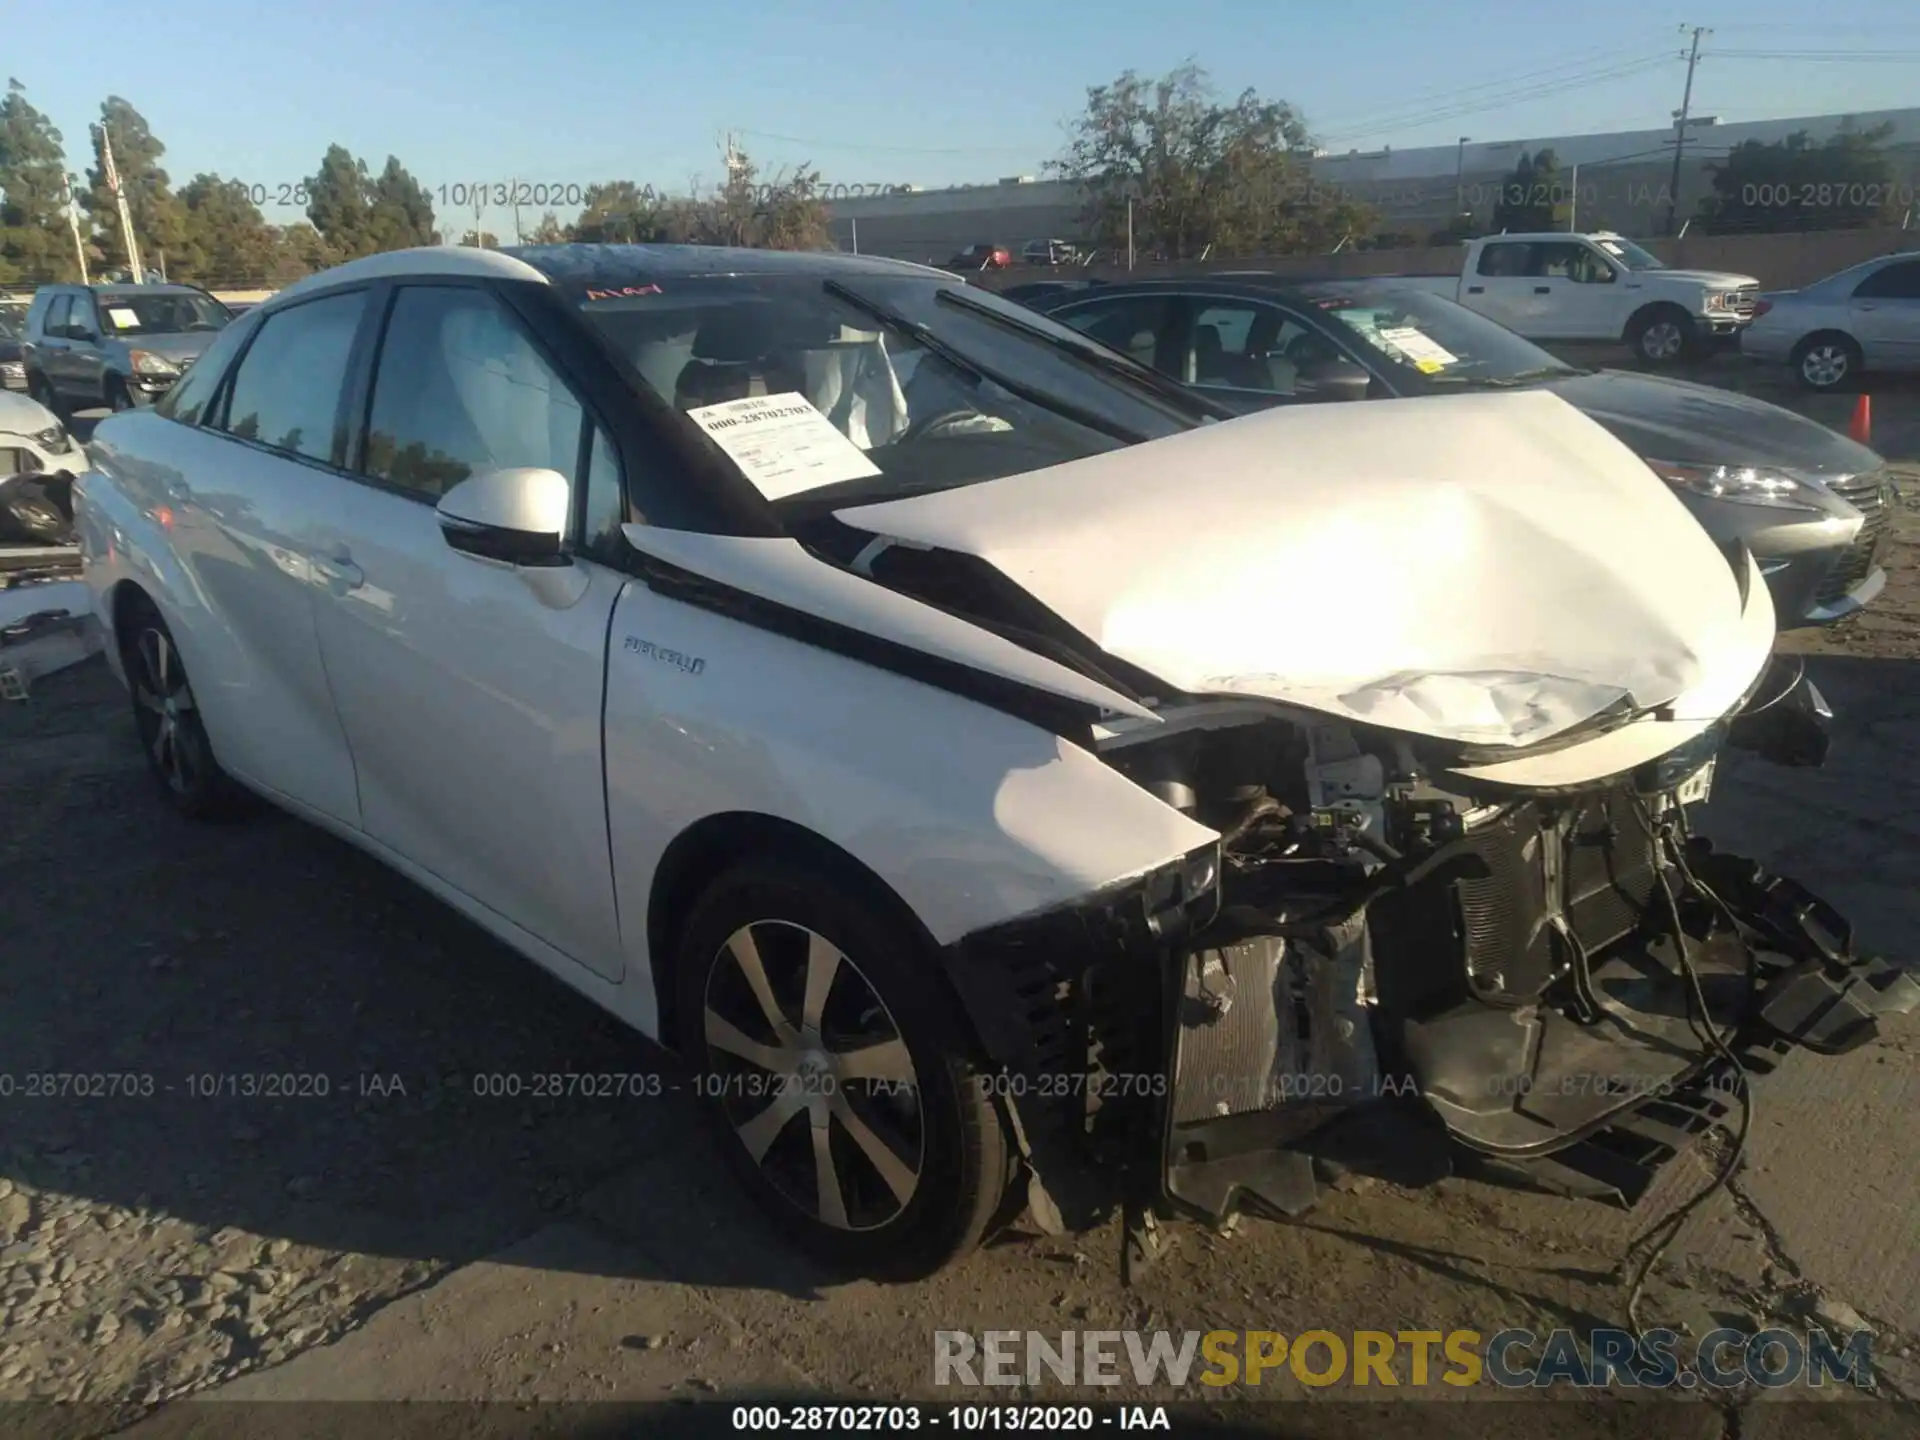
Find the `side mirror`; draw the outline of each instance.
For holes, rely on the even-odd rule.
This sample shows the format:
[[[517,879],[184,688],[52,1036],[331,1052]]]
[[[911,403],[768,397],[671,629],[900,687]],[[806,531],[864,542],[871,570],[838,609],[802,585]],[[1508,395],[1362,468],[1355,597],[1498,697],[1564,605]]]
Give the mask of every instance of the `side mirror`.
[[[444,494],[435,508],[447,544],[463,554],[518,567],[564,567],[570,563],[562,547],[571,503],[571,485],[559,472],[543,468],[510,468],[476,471]]]
[[[1302,368],[1296,384],[1312,398],[1334,401],[1363,400],[1368,399],[1373,377],[1365,368],[1345,360],[1338,359]]]

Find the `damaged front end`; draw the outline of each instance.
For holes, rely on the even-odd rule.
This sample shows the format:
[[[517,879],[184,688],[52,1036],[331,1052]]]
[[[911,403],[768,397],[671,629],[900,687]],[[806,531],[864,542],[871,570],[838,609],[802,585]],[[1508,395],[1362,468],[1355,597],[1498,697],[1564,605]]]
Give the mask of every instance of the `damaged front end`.
[[[1029,1165],[1032,1214],[1046,1229],[1085,1229],[1120,1202],[1219,1223],[1247,1205],[1291,1216],[1309,1207],[1329,1177],[1350,1170],[1415,1185],[1466,1172],[1632,1204],[1664,1165],[1728,1107],[1733,1068],[1758,1076],[1791,1046],[1838,1054],[1869,1040],[1881,1018],[1913,1009],[1920,989],[1909,972],[1856,951],[1849,923],[1797,883],[1715,849],[1688,827],[1688,806],[1705,798],[1722,747],[1746,748],[1781,764],[1821,764],[1829,709],[1792,662],[1776,661],[1729,718],[1676,750],[1600,781],[1525,789],[1477,778],[1470,749],[1234,701],[1195,704],[1143,738],[1102,748],[1115,768],[1220,834],[1218,845],[1070,908],[967,937],[949,952],[949,968],[999,1070],[995,1084]]]

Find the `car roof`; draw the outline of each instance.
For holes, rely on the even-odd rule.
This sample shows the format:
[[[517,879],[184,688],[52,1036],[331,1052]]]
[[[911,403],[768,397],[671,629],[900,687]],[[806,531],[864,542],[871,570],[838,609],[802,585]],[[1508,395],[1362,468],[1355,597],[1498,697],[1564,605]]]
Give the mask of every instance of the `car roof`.
[[[96,296],[132,298],[154,294],[192,294],[203,295],[208,293],[196,286],[174,283],[164,283],[139,285],[121,283],[117,284],[98,284],[76,288],[91,289]]]
[[[833,252],[795,251],[713,246],[574,243],[489,249],[471,246],[428,246],[376,253],[312,274],[281,290],[258,308],[265,308],[344,283],[385,278],[471,276],[570,286],[614,286],[737,275],[813,274],[824,277],[884,274],[936,276],[952,284],[952,274],[915,263]]]

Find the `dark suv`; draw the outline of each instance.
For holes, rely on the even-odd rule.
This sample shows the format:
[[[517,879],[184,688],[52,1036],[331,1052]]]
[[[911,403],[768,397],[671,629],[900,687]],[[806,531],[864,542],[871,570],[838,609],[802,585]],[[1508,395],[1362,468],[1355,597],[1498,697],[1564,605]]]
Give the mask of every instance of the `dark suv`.
[[[35,294],[26,321],[24,356],[28,393],[59,415],[102,405],[118,411],[152,403],[167,391],[216,334],[232,320],[232,313],[209,293],[194,287],[174,284],[100,285],[55,284],[41,287]]]

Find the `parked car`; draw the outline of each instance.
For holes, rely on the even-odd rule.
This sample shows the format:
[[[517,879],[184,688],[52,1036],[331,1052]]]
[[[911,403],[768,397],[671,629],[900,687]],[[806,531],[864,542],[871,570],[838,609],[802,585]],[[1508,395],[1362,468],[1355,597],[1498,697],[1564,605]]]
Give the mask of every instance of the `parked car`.
[[[233,318],[227,308],[203,290],[182,284],[95,285],[60,284],[43,286],[35,293],[26,324],[25,368],[29,394],[59,415],[98,405],[119,411],[153,403],[170,389],[185,368]]]
[[[1095,278],[1035,281],[1006,286],[996,291],[1002,298],[1031,307],[1038,307],[1071,294],[1078,294],[1105,282]]]
[[[1662,376],[1572,366],[1487,318],[1395,278],[1297,283],[1269,276],[1245,274],[1111,285],[1035,300],[1050,315],[1240,410],[1333,399],[1452,396],[1520,388],[1547,389],[1587,414],[1648,461],[1717,541],[1746,543],[1759,561],[1784,625],[1826,624],[1863,608],[1881,592],[1894,486],[1881,456],[1818,423],[1751,396]]]
[[[25,315],[25,307],[0,303],[0,391],[26,391],[23,336]]]
[[[86,463],[83,449],[50,411],[26,395],[0,389],[0,542],[42,545],[71,543],[73,511],[72,488],[74,476]]]
[[[1030,241],[1022,248],[1022,263],[1030,265],[1056,266],[1075,264],[1080,261],[1080,249],[1072,243],[1058,239],[1040,239]]]
[[[1857,383],[1864,373],[1920,371],[1920,250],[1881,257],[1856,265],[1798,290],[1767,292],[1759,297],[1755,320],[1743,338],[1743,353],[1760,362],[1790,364],[1803,385],[1815,391],[1836,391]]]
[[[1012,254],[1007,247],[985,242],[980,242],[968,246],[950,258],[945,268],[960,272],[982,271],[1009,268],[1012,264]]]
[[[1468,242],[1459,274],[1392,277],[1445,296],[1531,339],[1542,341],[1621,341],[1649,365],[1669,365],[1737,342],[1755,313],[1759,282],[1755,277],[1728,272],[1671,269],[1646,249],[1610,231],[1585,234],[1545,232],[1491,236]]]
[[[865,1272],[919,1275],[964,1253],[1021,1204],[1056,1231],[1124,1206],[1137,1235],[1153,1211],[1220,1218],[1248,1200],[1294,1212],[1314,1196],[1314,1153],[1333,1135],[1358,1167],[1367,1134],[1397,1158],[1551,1157],[1563,1175],[1607,1155],[1614,1184],[1659,1167],[1621,1139],[1657,1094],[1667,1121],[1703,1095],[1717,1043],[1856,1047],[1920,990],[1842,944],[1845,924],[1790,883],[1684,838],[1682,805],[1706,794],[1723,741],[1797,764],[1821,758],[1823,703],[1796,670],[1773,665],[1773,606],[1750,556],[1721,554],[1638,457],[1555,395],[1531,391],[1234,417],[1074,331],[929,268],[848,255],[597,245],[387,252],[303,279],[225,330],[160,405],[102,421],[77,505],[87,585],[160,793],[189,817],[215,814],[252,791],[367,850],[643,1033],[676,1047],[742,1183],[817,1254]]]

